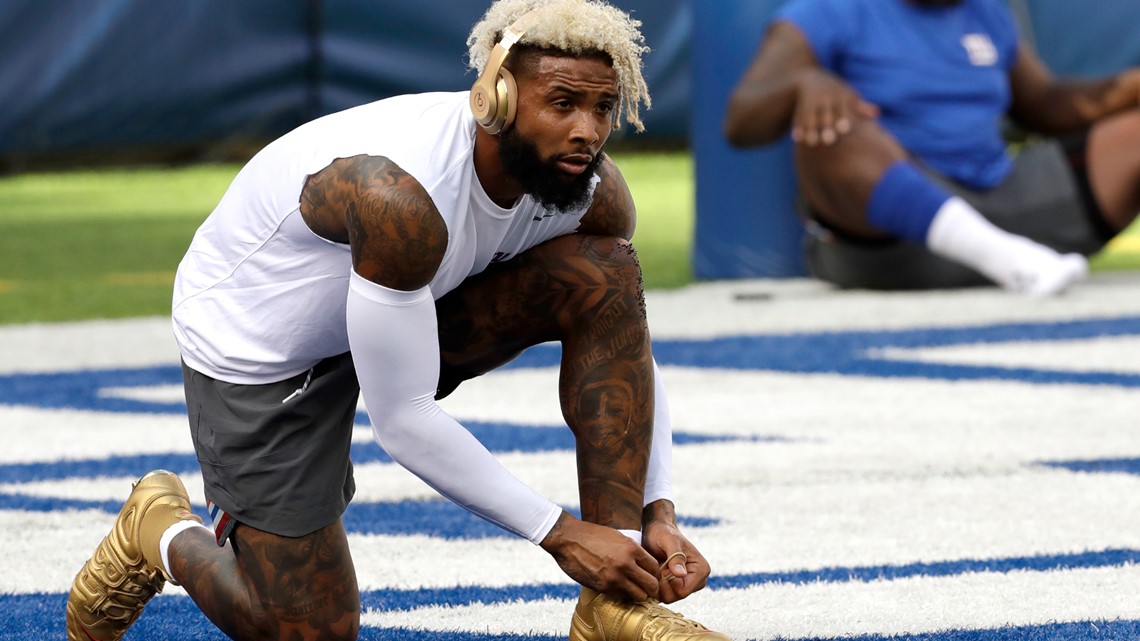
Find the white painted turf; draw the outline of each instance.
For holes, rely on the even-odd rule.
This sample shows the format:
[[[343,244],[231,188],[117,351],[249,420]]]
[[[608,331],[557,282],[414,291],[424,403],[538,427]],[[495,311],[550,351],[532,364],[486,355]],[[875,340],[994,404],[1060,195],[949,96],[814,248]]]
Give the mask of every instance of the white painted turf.
[[[808,280],[725,282],[647,295],[654,342],[859,331],[877,333],[914,329],[978,331],[1011,323],[1046,324],[1045,334],[998,342],[873,348],[868,359],[1015,369],[1028,374],[1003,380],[870,374],[828,373],[826,363],[806,373],[707,364],[662,365],[677,432],[722,438],[675,446],[674,477],[680,514],[714,521],[686,531],[714,565],[714,583],[675,608],[737,639],[918,635],[932,639],[1101,638],[1105,629],[1136,630],[1140,612],[1140,476],[1140,390],[1127,376],[1140,377],[1140,330],[1054,341],[1049,324],[1140,318],[1140,274],[1100,274],[1058,299],[1030,300],[991,289],[927,293],[838,292]],[[62,639],[62,598],[72,577],[113,522],[114,514],[98,507],[66,509],[70,506],[122,501],[141,468],[110,475],[18,476],[18,465],[192,451],[183,415],[67,410],[22,403],[0,406],[0,496],[60,502],[60,509],[0,509],[0,628],[0,638],[18,638],[49,620]],[[524,541],[501,537],[443,538],[428,535],[357,532],[350,536],[362,591],[486,587],[508,596],[494,603],[412,605],[390,600],[368,607],[362,638],[463,639],[506,634],[564,638],[573,601],[526,596],[525,586],[570,583],[542,551]],[[140,320],[0,328],[0,383],[14,375],[177,365],[167,319]],[[522,424],[537,429],[562,429],[553,367],[508,369],[465,384],[445,404],[461,420]],[[540,491],[570,508],[577,506],[570,449],[500,453],[505,464]],[[358,503],[430,502],[433,491],[390,462],[366,462],[357,466]],[[179,385],[123,386],[109,370],[99,396],[158,402],[180,401]],[[1033,371],[1120,374],[1126,382],[1089,383],[1037,382]],[[1125,471],[1085,473],[1043,462],[1125,461]],[[201,618],[181,638],[222,638]],[[201,478],[186,477],[192,498],[201,501]],[[184,592],[170,587],[158,600],[185,599]],[[368,441],[368,430],[361,426],[355,439]]]

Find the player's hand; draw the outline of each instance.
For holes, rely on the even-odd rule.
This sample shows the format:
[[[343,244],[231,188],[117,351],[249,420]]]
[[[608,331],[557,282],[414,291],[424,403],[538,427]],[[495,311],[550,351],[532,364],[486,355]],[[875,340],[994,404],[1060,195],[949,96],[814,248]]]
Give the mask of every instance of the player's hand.
[[[796,143],[810,146],[834,144],[842,136],[850,132],[858,120],[876,118],[879,113],[878,107],[862,99],[850,85],[826,70],[815,69],[803,74],[799,83],[799,90],[791,128],[791,138]]]
[[[643,510],[643,545],[658,560],[660,577],[659,600],[664,603],[673,603],[705,587],[711,571],[709,563],[691,542],[682,534],[677,526],[672,502],[661,500],[650,504]]]
[[[540,545],[552,556],[564,572],[581,585],[621,600],[640,601],[659,596],[658,563],[645,549],[615,529],[578,520],[564,512],[554,527]]]

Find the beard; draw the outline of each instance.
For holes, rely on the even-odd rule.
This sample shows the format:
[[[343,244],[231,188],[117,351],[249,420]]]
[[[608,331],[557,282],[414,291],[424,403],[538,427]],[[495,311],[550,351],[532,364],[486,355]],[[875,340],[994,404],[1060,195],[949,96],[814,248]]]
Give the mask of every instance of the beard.
[[[499,158],[507,173],[520,183],[525,191],[533,197],[544,208],[565,212],[579,209],[587,204],[591,195],[590,186],[602,157],[601,153],[597,154],[581,174],[571,176],[558,169],[556,156],[546,159],[541,157],[535,144],[512,127],[500,135]]]

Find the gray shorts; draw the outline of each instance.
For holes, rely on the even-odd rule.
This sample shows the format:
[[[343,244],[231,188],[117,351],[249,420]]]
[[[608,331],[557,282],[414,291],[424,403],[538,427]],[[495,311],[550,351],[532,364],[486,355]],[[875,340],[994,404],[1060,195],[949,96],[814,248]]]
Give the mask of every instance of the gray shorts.
[[[294,537],[306,535],[336,521],[344,511],[356,490],[349,453],[359,388],[351,355],[347,353],[324,359],[307,372],[279,382],[260,385],[244,385],[221,382],[182,365],[191,434],[205,483],[205,493],[219,545],[223,544],[237,522],[278,535]]]
[[[1048,140],[1025,145],[1016,156],[1011,174],[1002,184],[988,191],[976,191],[951,181],[924,167],[925,173],[941,186],[967,201],[998,227],[1041,243],[1063,253],[1075,252],[1088,256],[1102,249],[1111,236],[1095,222],[1099,214],[1088,187],[1083,167],[1074,167],[1060,141]],[[933,254],[920,244],[904,240],[864,241],[845,238],[826,229],[806,215],[808,230],[805,239],[805,257],[810,272],[813,276],[845,288],[878,289],[890,290],[952,288],[989,284],[987,279],[968,267]]]

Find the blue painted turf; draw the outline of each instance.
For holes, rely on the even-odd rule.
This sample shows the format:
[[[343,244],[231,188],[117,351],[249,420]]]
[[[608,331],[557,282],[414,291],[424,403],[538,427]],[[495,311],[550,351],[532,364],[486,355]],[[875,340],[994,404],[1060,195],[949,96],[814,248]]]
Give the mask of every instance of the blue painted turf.
[[[1140,388],[1140,374],[1108,371],[1072,371],[1025,367],[978,366],[881,358],[875,354],[886,348],[924,348],[1016,342],[1047,344],[1100,337],[1140,336],[1140,316],[1077,321],[997,324],[971,327],[734,336],[705,340],[664,340],[655,342],[655,353],[660,365],[801,375],[824,373],[889,380],[1012,381],[1032,386],[1078,385],[1090,388]],[[712,576],[706,589],[715,592],[775,585],[860,584],[925,577],[952,578],[975,574],[1051,573],[1103,569],[1124,569],[1140,563],[1140,548],[1116,547],[1067,553],[1018,555],[995,558],[954,558],[893,565],[846,565],[775,572],[744,572],[727,567]],[[0,407],[135,413],[182,414],[183,404],[131,400],[103,394],[105,389],[180,385],[181,369],[175,366],[0,375]],[[14,485],[47,482],[76,482],[107,476],[130,476],[155,467],[194,473],[198,463],[190,453],[156,453],[0,464],[0,482],[10,487],[0,493],[0,510],[56,515],[72,509],[117,513],[121,502],[53,497],[10,489]],[[507,535],[444,500],[354,501],[344,518],[349,533],[369,535],[430,535],[446,541],[479,540]],[[363,607],[381,611],[406,610],[423,606],[457,606],[575,598],[578,591],[568,584],[529,583],[522,585],[373,590],[362,593]],[[1140,619],[1110,621],[1047,622],[1036,625],[1012,625],[996,629],[959,629],[898,636],[843,636],[850,641],[962,641],[1140,639]],[[35,594],[0,594],[0,641],[62,639],[64,593],[56,592]],[[126,639],[224,639],[186,597],[159,597]],[[566,428],[490,421],[464,423],[493,452],[570,453],[575,443]],[[1140,476],[1140,459],[1130,454],[1117,457],[1049,459],[1032,462],[1033,467],[1075,474]],[[503,635],[369,627],[362,630],[362,640],[481,641]],[[674,434],[677,446],[787,444],[783,437],[719,435],[687,431],[681,425]],[[539,346],[524,353],[510,368],[556,367],[561,356],[557,347]],[[703,529],[724,525],[725,516],[682,513],[681,525],[698,540]],[[373,443],[354,443],[351,456],[357,464],[391,462],[390,458]],[[506,635],[506,639],[552,641],[563,636]]]

